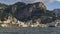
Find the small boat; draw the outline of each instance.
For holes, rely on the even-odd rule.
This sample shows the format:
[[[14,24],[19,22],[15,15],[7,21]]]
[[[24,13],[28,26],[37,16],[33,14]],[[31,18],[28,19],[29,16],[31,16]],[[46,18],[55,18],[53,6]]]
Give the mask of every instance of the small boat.
[[[49,26],[47,27],[56,27],[51,25]]]

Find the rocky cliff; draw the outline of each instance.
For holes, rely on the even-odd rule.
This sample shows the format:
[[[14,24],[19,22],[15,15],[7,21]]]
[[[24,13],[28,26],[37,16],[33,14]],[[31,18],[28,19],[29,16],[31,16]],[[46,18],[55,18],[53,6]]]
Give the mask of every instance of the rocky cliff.
[[[16,3],[8,7],[6,10],[7,13],[11,13],[13,16],[22,21],[28,20],[35,17],[32,16],[38,16],[39,14],[39,16],[43,14],[46,10],[46,9],[45,5],[41,2],[34,3],[32,4],[27,4],[27,5],[23,3],[17,2],[19,3]]]
[[[11,15],[18,20],[22,21],[22,22],[30,22],[32,20],[33,22],[36,22],[38,19],[41,20],[40,23],[42,22],[42,23],[48,23],[48,22],[50,23],[55,20],[55,13],[53,11],[47,11],[46,7],[45,6],[42,2],[33,3],[33,4],[25,4],[26,3],[18,2],[12,5],[7,6],[7,8],[4,9],[3,11],[4,13],[3,12],[4,20],[6,18],[7,20],[8,16],[11,16]],[[51,18],[50,18],[51,17]],[[3,20],[3,19],[2,19]],[[50,20],[49,19],[50,19]],[[46,20],[46,21],[45,21]]]

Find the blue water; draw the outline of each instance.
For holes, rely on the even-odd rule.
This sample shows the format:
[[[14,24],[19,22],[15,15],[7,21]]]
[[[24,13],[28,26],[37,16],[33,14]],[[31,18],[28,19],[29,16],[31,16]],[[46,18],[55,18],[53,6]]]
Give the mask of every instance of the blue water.
[[[60,28],[58,27],[54,27],[42,28],[32,28],[28,27],[30,28],[0,28],[0,34],[60,34]]]

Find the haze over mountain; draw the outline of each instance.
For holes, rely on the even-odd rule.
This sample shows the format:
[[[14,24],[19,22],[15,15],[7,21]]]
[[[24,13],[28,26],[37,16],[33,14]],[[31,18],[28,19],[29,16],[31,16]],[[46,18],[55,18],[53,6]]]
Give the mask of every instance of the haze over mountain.
[[[28,4],[29,3],[41,2],[43,2],[47,8],[48,10],[52,10],[55,9],[60,8],[60,0],[0,0],[0,3],[9,4],[7,5],[13,4],[17,2],[23,2]],[[56,8],[56,6],[57,6],[57,7]]]
[[[21,2],[29,3],[40,2],[47,2],[45,3],[49,2],[53,2],[57,1],[60,2],[60,0],[0,0],[0,2],[4,3],[8,3],[11,4],[9,3]]]
[[[60,9],[54,9],[54,12],[59,15],[60,15]]]

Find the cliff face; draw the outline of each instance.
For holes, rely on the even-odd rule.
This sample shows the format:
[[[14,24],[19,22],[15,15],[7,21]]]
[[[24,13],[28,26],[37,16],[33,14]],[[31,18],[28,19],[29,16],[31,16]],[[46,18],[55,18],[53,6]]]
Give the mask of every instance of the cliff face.
[[[32,24],[34,21],[34,23],[38,21],[40,20],[40,24],[41,23],[50,23],[54,20],[55,20],[54,16],[55,18],[55,15],[53,11],[46,10],[46,9],[45,5],[41,2],[39,2],[31,4],[27,4],[20,2],[18,2],[12,5],[7,6],[7,8],[3,9],[4,10],[0,12],[0,21],[2,19],[3,20],[8,18],[8,16],[11,16],[15,18],[20,21],[24,22],[28,22],[32,21]],[[2,12],[3,12],[3,13],[2,14]],[[50,17],[51,17],[51,18],[50,19]],[[38,19],[39,19],[39,20],[38,20]]]
[[[8,7],[6,10],[7,13],[11,13],[14,17],[22,21],[26,21],[31,19],[35,17],[33,16],[37,16],[37,17],[43,14],[46,10],[46,9],[45,5],[41,2],[39,2],[31,4],[27,4],[27,5],[23,3],[18,3],[20,2],[16,3]]]

